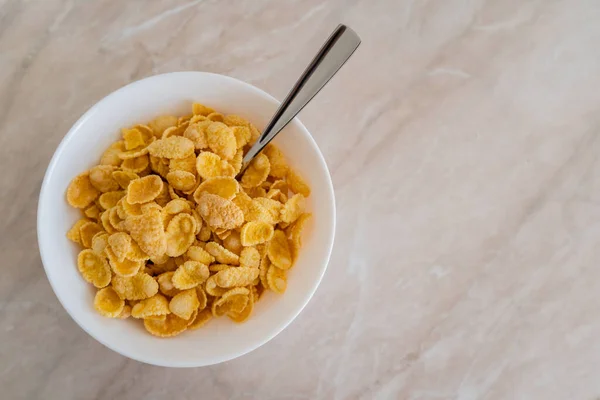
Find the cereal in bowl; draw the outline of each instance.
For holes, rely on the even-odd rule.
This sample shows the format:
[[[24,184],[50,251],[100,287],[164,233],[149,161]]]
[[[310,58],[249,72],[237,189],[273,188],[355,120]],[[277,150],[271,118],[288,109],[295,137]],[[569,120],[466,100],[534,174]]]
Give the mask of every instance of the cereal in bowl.
[[[122,129],[122,138],[105,150],[99,164],[76,176],[67,189],[67,203],[82,211],[82,216],[67,233],[67,237],[82,248],[76,262],[83,278],[97,289],[93,307],[106,318],[139,319],[150,334],[160,337],[172,337],[189,330],[199,329],[215,317],[226,316],[239,324],[250,318],[256,304],[267,289],[283,295],[287,286],[287,270],[293,267],[301,247],[301,233],[312,215],[306,212],[306,199],[310,194],[310,188],[300,175],[289,167],[282,152],[271,143],[254,159],[239,179],[234,178],[241,170],[243,156],[259,136],[259,131],[248,121],[238,115],[224,115],[195,102],[190,116],[160,116],[149,122]]]

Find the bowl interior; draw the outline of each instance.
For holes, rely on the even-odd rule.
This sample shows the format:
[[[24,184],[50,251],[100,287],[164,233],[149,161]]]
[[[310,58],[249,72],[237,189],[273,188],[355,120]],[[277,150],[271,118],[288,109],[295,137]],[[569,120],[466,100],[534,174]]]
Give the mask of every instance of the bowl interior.
[[[120,128],[139,123],[144,123],[161,114],[185,115],[190,112],[192,102],[197,101],[210,106],[221,112],[239,114],[254,123],[259,129],[263,128],[278,105],[275,99],[253,86],[225,76],[198,72],[182,72],[155,76],[130,84],[109,95],[89,110],[71,129],[58,148],[46,173],[40,196],[38,215],[38,237],[41,256],[50,282],[61,303],[77,323],[92,336],[110,348],[126,356],[147,363],[168,366],[203,366],[229,360],[259,347],[285,328],[304,307],[316,289],[326,268],[333,242],[335,226],[335,210],[332,183],[324,160],[307,129],[295,118],[275,140],[286,156],[288,161],[311,185],[312,193],[306,204],[314,216],[303,235],[304,245],[296,264],[288,275],[288,289],[282,297],[268,291],[255,308],[253,316],[244,324],[236,324],[225,318],[214,319],[202,329],[168,339],[156,338],[148,334],[138,320],[112,320],[98,315],[93,308],[94,289],[80,277],[76,264],[77,246],[66,238],[65,233],[80,216],[79,212],[66,204],[65,191],[72,178],[97,163],[103,151],[120,136]]]

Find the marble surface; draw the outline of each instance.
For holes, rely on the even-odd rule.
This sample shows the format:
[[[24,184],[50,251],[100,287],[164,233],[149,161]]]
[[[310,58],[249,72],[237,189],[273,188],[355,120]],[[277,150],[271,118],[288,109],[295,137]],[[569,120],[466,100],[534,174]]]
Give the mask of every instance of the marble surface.
[[[600,356],[600,111],[600,23],[600,6],[596,0],[440,0],[166,1],[0,0],[0,216],[0,248],[2,271],[0,282],[0,397],[7,399],[422,399],[598,399]],[[209,368],[177,370],[148,366],[124,358],[94,341],[72,321],[57,301],[45,277],[36,246],[36,205],[43,173],[57,144],[76,119],[100,98],[127,83],[153,74],[181,70],[204,70],[235,76],[282,98],[327,35],[341,21],[358,31],[364,42],[351,61],[300,116],[313,134],[330,166],[337,196],[338,226],[332,261],[318,292],[296,321],[270,343],[244,357]]]

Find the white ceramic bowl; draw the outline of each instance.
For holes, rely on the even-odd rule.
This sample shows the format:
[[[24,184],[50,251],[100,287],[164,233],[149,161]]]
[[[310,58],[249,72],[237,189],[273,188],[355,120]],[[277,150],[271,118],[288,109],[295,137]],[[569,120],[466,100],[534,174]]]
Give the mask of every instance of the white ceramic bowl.
[[[286,156],[290,165],[297,169],[310,185],[313,191],[306,205],[314,215],[303,235],[304,245],[294,268],[289,271],[287,292],[282,296],[268,291],[255,308],[253,316],[244,324],[236,324],[225,318],[214,319],[201,329],[167,339],[153,337],[145,331],[140,321],[108,319],[99,315],[93,308],[94,289],[81,278],[76,266],[78,247],[66,238],[66,232],[79,217],[79,212],[68,205],[65,199],[65,191],[72,178],[97,163],[104,149],[120,136],[120,128],[147,121],[161,114],[188,115],[193,101],[204,103],[224,113],[234,113],[245,117],[261,129],[266,124],[278,105],[274,98],[256,87],[229,77],[201,72],[180,72],[154,76],[130,84],[108,95],[89,110],[75,123],[58,147],[49,165],[41,189],[38,210],[38,239],[41,256],[49,281],[57,297],[72,318],[90,335],[109,348],[127,357],[150,364],[174,367],[192,367],[209,365],[229,360],[254,350],[274,337],[293,321],[314,294],[326,269],[332,248],[335,230],[335,206],[332,182],[324,159],[312,137],[299,120],[293,120],[275,140]]]

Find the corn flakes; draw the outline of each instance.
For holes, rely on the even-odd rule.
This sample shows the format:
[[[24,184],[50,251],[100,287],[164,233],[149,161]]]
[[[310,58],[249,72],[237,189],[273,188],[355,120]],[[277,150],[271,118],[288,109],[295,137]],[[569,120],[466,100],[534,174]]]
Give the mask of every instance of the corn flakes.
[[[85,249],[78,254],[77,265],[82,277],[99,289],[94,300],[94,307],[104,316],[123,319],[131,317],[142,319],[147,332],[159,337],[169,337],[204,326],[213,317],[225,315],[234,322],[245,322],[252,314],[256,303],[266,289],[283,294],[287,285],[286,270],[292,267],[300,250],[303,230],[311,216],[305,209],[310,189],[304,180],[289,167],[283,153],[271,143],[254,159],[239,179],[235,177],[241,170],[244,155],[260,136],[260,130],[239,115],[225,115],[196,102],[192,108],[193,114],[182,116],[160,116],[146,125],[140,124],[121,129],[122,139],[112,144],[103,154],[99,164],[73,179],[67,190],[67,202],[85,215],[68,230],[67,237]]]

